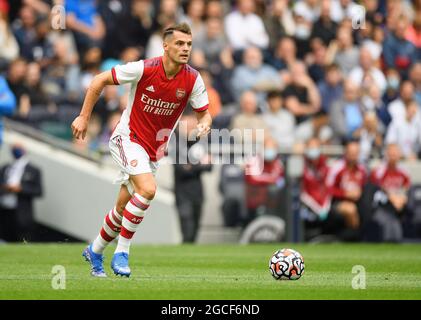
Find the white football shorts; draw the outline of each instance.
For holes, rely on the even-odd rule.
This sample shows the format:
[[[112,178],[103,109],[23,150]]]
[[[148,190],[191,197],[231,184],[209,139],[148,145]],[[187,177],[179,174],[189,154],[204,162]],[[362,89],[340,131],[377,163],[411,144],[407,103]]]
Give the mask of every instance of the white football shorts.
[[[117,164],[121,170],[117,178],[114,182],[115,184],[126,185],[131,193],[133,190],[129,179],[130,175],[136,175],[146,173],[151,173],[155,175],[159,165],[158,162],[151,161],[149,156],[142,146],[134,142],[130,141],[130,138],[126,136],[118,134],[114,134],[110,139],[109,144],[109,148],[113,159]]]

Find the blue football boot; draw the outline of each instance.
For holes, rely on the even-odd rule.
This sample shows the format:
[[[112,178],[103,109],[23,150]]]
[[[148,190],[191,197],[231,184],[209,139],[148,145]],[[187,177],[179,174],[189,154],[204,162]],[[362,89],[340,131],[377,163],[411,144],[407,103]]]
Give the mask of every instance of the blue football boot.
[[[128,261],[129,257],[128,253],[122,252],[117,252],[119,253],[115,253],[111,262],[111,267],[115,274],[118,275],[129,277],[131,273],[130,266],[129,268]]]
[[[92,249],[92,245],[90,245],[83,251],[82,255],[85,259],[85,260],[89,262],[91,266],[91,275],[97,277],[107,277],[103,267],[103,256],[104,255],[95,253]]]

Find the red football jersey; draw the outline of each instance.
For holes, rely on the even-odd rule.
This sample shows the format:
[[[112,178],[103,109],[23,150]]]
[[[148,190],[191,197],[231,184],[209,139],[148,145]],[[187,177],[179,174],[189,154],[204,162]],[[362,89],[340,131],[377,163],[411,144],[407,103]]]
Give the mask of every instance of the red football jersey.
[[[410,180],[409,176],[405,171],[405,170],[398,166],[394,167],[388,166],[386,162],[377,167],[371,172],[370,181],[374,184],[378,186],[382,189],[387,192],[398,192],[404,190],[408,190],[410,187]]]
[[[132,62],[112,68],[113,81],[116,85],[129,83],[131,85],[129,95],[129,102],[121,117],[120,123],[116,127],[116,132],[129,136],[130,140],[141,145],[147,152],[151,161],[158,161],[164,154],[166,145],[188,102],[196,112],[200,112],[208,109],[208,98],[206,89],[202,79],[198,72],[186,63],[173,79],[167,79],[163,65],[162,56],[150,59]]]
[[[261,206],[265,206],[268,208],[276,208],[278,202],[278,197],[270,196],[269,186],[276,184],[280,188],[285,183],[284,176],[284,167],[279,157],[272,161],[265,161],[261,156],[257,155],[247,159],[246,164],[245,178],[246,186],[246,204],[248,209],[255,209]]]
[[[262,157],[258,156],[254,156],[247,160],[246,165],[246,173],[256,173],[254,174],[246,174],[245,179],[246,183],[253,185],[265,185],[276,184],[279,180],[284,178],[284,168],[282,163],[278,157],[272,161],[265,161]]]
[[[362,165],[358,164],[353,168],[349,168],[346,163],[345,159],[342,159],[333,164],[333,165],[329,171],[327,182],[329,188],[334,199],[346,199],[345,195],[347,191],[358,189],[362,189],[365,183],[366,183],[367,175],[365,168]]]
[[[309,160],[307,158],[306,160],[303,173],[301,191],[300,197],[301,201],[316,213],[323,211],[328,211],[330,207],[331,200],[331,196],[326,181],[328,175],[329,169],[327,163],[327,159],[325,156],[321,156],[315,165],[311,165]]]

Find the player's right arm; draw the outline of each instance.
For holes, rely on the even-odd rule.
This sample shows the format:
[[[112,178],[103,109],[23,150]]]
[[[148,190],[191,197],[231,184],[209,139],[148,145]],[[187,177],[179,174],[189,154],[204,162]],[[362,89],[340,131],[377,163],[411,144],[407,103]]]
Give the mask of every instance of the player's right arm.
[[[93,108],[100,96],[102,91],[106,85],[121,85],[129,83],[137,83],[143,75],[144,64],[142,59],[138,61],[132,62],[122,65],[117,65],[109,71],[101,73],[95,77],[88,88],[80,115],[73,121],[72,126],[73,135],[77,139],[81,138],[84,139],[86,135],[88,125]]]
[[[92,111],[102,92],[102,91],[106,85],[114,85],[115,83],[113,79],[112,71],[105,71],[95,76],[88,88],[83,104],[81,111],[79,115],[73,122],[71,126],[73,135],[76,139],[85,138],[89,121],[92,113]]]

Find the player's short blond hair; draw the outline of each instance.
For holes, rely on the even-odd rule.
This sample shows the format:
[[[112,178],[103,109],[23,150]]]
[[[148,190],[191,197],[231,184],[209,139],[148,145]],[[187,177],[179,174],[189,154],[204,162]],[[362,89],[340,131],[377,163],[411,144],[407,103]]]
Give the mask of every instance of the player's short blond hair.
[[[190,26],[186,23],[181,23],[169,27],[164,30],[163,38],[164,40],[169,36],[170,36],[175,32],[173,31],[177,31],[190,35],[192,35]]]

